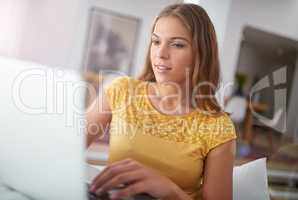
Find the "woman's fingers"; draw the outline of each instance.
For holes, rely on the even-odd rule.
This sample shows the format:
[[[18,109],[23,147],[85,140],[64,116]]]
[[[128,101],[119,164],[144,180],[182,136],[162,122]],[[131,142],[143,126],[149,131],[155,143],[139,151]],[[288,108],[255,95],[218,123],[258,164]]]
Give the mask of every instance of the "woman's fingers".
[[[127,185],[128,188],[129,186],[129,184],[134,183],[141,181],[144,177],[144,172],[141,170],[137,170],[135,171],[129,171],[131,172],[122,173],[116,176],[109,180],[108,180],[100,186],[101,187],[97,189],[95,193],[98,195],[100,195],[114,188],[116,188],[120,185]]]
[[[145,181],[141,181],[130,185],[121,190],[115,192],[110,195],[110,199],[122,199],[127,198],[133,196],[137,194],[144,193],[146,192],[146,186]]]
[[[104,170],[99,173],[100,174],[96,176],[92,182],[92,185],[100,179],[101,179],[102,176],[106,174],[107,171],[115,170],[113,169],[116,168],[122,165],[124,165],[131,162],[131,159],[126,159],[124,160],[123,160],[115,162],[114,163],[109,165],[105,168],[104,169]]]
[[[104,184],[115,177],[116,177],[120,174],[130,171],[134,171],[139,168],[138,167],[134,162],[124,162],[113,165],[112,165],[108,167],[95,178],[91,186],[91,191],[93,192],[95,191]]]
[[[146,193],[157,198],[162,198],[171,196],[176,187],[169,179],[162,176],[156,171],[141,164],[140,163],[130,159],[119,161],[112,164],[105,168],[101,174],[96,177],[93,182],[90,191],[100,195],[112,189],[118,188],[119,190],[112,193],[112,196],[109,197],[113,199],[118,199],[133,196],[140,193]],[[119,188],[122,185],[126,186],[123,189]]]

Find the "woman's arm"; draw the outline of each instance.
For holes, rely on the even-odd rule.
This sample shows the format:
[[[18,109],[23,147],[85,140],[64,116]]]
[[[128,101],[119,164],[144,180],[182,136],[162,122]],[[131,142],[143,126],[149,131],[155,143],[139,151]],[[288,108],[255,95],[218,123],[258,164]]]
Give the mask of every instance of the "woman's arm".
[[[236,147],[235,140],[233,140],[220,145],[209,152],[205,161],[204,173],[203,186],[203,199],[206,200],[219,200],[217,199],[226,200],[232,200],[232,193],[233,169]]]
[[[102,93],[98,95],[98,96],[86,111],[86,118],[87,122],[86,127],[87,140],[86,142],[88,147],[97,137],[102,136],[102,135],[108,128],[112,118],[111,109],[108,102],[107,97]]]

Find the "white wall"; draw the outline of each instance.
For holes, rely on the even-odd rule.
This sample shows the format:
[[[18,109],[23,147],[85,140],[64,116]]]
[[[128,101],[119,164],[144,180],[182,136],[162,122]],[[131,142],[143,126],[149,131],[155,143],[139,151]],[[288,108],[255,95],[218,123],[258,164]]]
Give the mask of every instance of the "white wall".
[[[0,3],[0,29],[1,27],[0,36],[0,55],[17,57],[20,44],[23,34],[23,29],[24,23],[23,21],[26,10],[26,4],[24,1],[14,0],[1,0]]]
[[[0,49],[0,54],[19,58],[36,62],[46,65],[73,68],[78,68],[81,66],[87,33],[89,15],[88,11],[93,5],[116,12],[133,16],[140,18],[141,24],[134,61],[133,74],[138,74],[142,69],[145,58],[145,53],[147,49],[147,44],[149,44],[149,35],[153,19],[164,6],[177,2],[181,2],[181,0],[154,0],[150,1],[144,0],[54,0],[25,0],[21,1],[17,0],[1,0],[0,7],[0,13],[6,17],[6,18],[0,18],[0,26],[6,29],[5,35],[0,35],[0,41],[8,41],[9,44],[2,45]],[[11,17],[11,13],[16,14],[8,23],[7,18]]]
[[[200,0],[184,0],[185,3],[191,3],[196,4],[200,4]]]
[[[32,0],[26,0],[27,8],[26,14],[23,20],[24,24],[22,41],[20,42],[19,53],[20,58],[51,66],[68,67],[78,67],[78,63],[80,62],[80,48],[82,48],[82,37],[84,30],[83,26],[86,20],[85,13],[84,13],[86,9],[85,2],[80,0],[65,0],[61,1],[57,0],[44,0],[40,1]]]

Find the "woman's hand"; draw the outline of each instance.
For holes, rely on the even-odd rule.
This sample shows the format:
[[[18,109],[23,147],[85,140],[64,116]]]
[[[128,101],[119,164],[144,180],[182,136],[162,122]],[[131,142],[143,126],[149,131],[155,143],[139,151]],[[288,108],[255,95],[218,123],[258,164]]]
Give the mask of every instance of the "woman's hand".
[[[125,185],[125,187],[114,193],[109,197],[112,199],[117,199],[129,197],[141,193],[146,193],[157,199],[189,199],[185,193],[176,185],[169,179],[163,176],[162,176],[152,169],[148,168],[136,161],[131,159],[124,159],[126,160],[119,161],[107,166],[93,181],[91,186],[90,191],[96,193],[97,195],[101,195],[108,191],[121,185]]]

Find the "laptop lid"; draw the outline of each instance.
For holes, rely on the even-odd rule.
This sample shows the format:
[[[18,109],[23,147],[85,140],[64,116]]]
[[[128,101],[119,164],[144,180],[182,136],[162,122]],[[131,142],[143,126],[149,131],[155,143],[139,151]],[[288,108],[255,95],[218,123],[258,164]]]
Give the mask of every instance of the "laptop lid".
[[[78,200],[86,200],[84,152],[85,144],[83,132],[84,132],[84,102],[85,88],[86,84],[81,80],[78,72],[45,67],[37,64],[18,61],[0,57],[0,89],[1,93],[0,114],[1,123],[0,130],[0,181],[9,186],[35,199],[56,200],[67,199]]]

